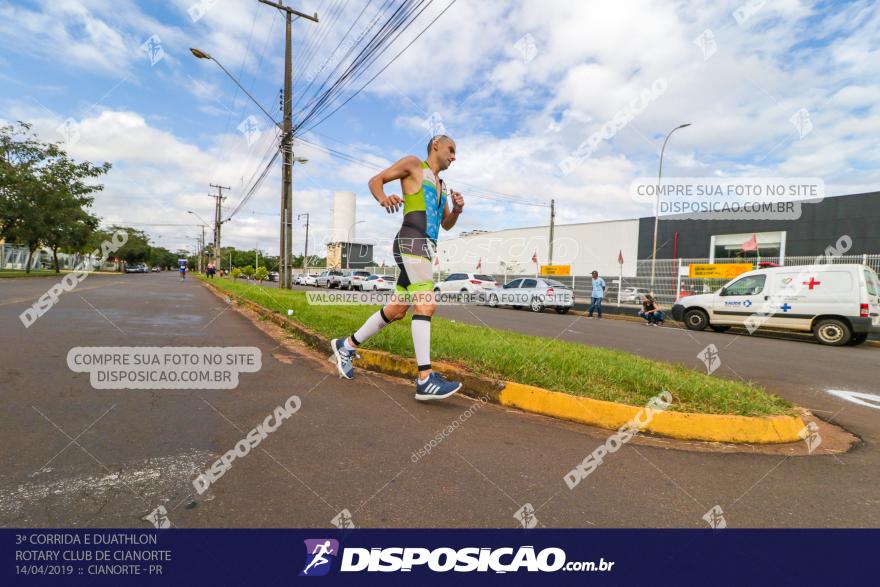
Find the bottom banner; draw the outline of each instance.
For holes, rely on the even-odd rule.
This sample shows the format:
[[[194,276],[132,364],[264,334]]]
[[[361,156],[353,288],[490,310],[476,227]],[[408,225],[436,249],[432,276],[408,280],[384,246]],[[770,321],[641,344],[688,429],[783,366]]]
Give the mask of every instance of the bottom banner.
[[[417,584],[536,584],[667,584],[671,583],[725,585],[760,584],[851,584],[874,577],[871,564],[880,534],[875,530],[501,530],[264,529],[64,530],[2,529],[5,585],[283,585],[313,581],[316,585]]]

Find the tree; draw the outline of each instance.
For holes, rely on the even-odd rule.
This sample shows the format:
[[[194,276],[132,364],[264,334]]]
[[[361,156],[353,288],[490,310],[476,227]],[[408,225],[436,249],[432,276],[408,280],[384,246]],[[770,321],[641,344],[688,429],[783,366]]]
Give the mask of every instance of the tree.
[[[110,228],[110,233],[117,231],[123,231],[129,236],[124,245],[117,250],[115,256],[130,264],[140,263],[146,261],[150,253],[151,247],[149,243],[150,238],[144,231],[130,227],[114,226]]]
[[[253,277],[255,272],[254,267],[248,264],[249,265],[245,265],[241,270],[241,273],[247,277],[249,279]]]
[[[26,271],[30,271],[34,252],[44,243],[52,248],[57,272],[58,269],[57,253],[59,248],[79,248],[97,226],[98,220],[86,211],[95,199],[88,194],[104,189],[102,185],[87,183],[87,180],[107,173],[112,166],[107,162],[97,166],[88,162],[76,163],[57,144],[43,143],[30,131],[31,125],[19,121],[16,125],[0,126],[0,238],[27,245],[28,253]]]
[[[256,269],[254,273],[254,276],[260,283],[268,277],[268,270],[264,267],[261,266]]]

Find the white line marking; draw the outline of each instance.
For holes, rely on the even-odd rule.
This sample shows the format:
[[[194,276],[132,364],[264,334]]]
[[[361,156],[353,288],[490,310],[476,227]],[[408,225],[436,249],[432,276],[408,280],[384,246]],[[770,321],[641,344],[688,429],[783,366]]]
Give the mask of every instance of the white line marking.
[[[880,409],[880,395],[870,394],[866,393],[841,390],[825,390],[830,394],[853,403],[875,409]]]

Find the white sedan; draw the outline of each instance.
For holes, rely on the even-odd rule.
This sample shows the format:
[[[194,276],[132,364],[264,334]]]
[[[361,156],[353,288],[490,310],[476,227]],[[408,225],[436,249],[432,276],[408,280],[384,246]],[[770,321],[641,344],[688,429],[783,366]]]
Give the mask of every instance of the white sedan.
[[[434,293],[464,293],[477,294],[490,291],[499,287],[499,283],[490,275],[470,273],[452,273],[446,277],[446,279],[435,284],[434,289]]]
[[[317,286],[316,275],[303,275],[300,279],[300,285],[307,286]]]
[[[395,288],[395,278],[388,276],[382,276],[373,274],[366,278],[362,283],[361,288],[365,291],[375,291],[384,290],[393,291]]]
[[[516,309],[527,307],[534,312],[541,312],[545,308],[553,308],[558,314],[566,314],[574,305],[574,293],[571,288],[557,281],[549,279],[536,277],[530,278],[515,279],[502,287],[488,293],[488,304],[492,307],[497,307],[501,305],[508,305]]]

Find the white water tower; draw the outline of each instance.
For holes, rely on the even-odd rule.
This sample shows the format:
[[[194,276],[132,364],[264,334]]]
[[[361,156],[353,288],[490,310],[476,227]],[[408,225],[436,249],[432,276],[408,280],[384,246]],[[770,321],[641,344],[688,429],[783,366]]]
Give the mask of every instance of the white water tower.
[[[354,192],[342,191],[334,192],[332,219],[332,240],[338,242],[351,242],[355,240],[356,222],[356,196]]]

